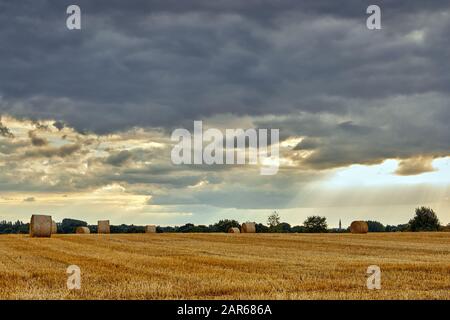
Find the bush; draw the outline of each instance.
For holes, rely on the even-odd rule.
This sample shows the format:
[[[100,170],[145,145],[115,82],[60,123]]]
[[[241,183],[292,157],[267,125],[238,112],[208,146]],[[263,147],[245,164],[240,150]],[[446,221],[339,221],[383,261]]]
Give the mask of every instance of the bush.
[[[439,231],[440,227],[440,223],[434,211],[430,208],[424,207],[419,207],[421,208],[416,208],[415,217],[409,221],[409,229],[414,232],[419,231]]]

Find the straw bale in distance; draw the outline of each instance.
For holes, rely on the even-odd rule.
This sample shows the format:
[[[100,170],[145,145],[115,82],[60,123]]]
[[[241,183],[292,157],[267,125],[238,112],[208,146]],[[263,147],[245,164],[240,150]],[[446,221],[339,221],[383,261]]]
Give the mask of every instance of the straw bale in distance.
[[[368,232],[368,226],[367,222],[363,221],[353,221],[351,224],[350,229],[351,233],[362,234],[364,234]]]
[[[79,234],[90,234],[90,231],[88,227],[77,227],[76,229],[76,233]]]
[[[239,228],[235,227],[232,227],[228,229],[228,233],[240,233],[240,232]]]
[[[51,233],[53,234],[57,234],[57,226],[56,222],[52,220],[52,229]]]
[[[109,234],[110,232],[110,224],[109,220],[100,220],[102,221],[98,221],[98,233],[101,234]]]
[[[243,233],[255,233],[256,231],[256,224],[253,222],[247,222],[242,224],[241,231]]]

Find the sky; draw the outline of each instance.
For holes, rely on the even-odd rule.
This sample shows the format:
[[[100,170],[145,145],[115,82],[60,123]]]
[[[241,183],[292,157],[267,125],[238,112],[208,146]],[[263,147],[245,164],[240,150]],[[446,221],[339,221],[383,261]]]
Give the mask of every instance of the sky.
[[[450,7],[447,1],[380,1],[382,30],[368,30],[366,9],[372,1],[223,0],[105,1],[0,1],[0,219],[28,221],[31,214],[50,214],[58,221],[70,217],[94,223],[101,219],[110,219],[111,223],[177,225],[186,223],[209,224],[225,218],[266,223],[268,215],[277,210],[283,221],[300,226],[308,215],[326,216],[330,227],[337,227],[339,219],[345,227],[355,220],[378,220],[385,224],[407,223],[418,206],[430,206],[437,212],[442,224],[450,223],[450,42]],[[256,165],[173,165],[170,155],[174,144],[170,136],[177,127],[192,130],[194,121],[202,121],[205,128],[279,129],[280,168],[276,175],[264,176]],[[81,8],[81,30],[68,30],[66,8],[75,3]]]

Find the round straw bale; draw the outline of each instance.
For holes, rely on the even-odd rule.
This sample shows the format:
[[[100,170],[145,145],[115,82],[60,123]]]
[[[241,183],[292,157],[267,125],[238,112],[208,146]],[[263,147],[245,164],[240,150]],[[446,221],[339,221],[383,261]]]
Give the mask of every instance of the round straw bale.
[[[145,233],[156,233],[156,226],[154,225],[147,225],[145,228]]]
[[[109,220],[101,220],[103,221],[98,221],[98,233],[101,234],[109,234],[110,232],[110,224]]]
[[[232,227],[228,229],[228,233],[240,233],[240,232],[239,228],[235,227]]]
[[[43,215],[32,215],[30,223],[30,227],[29,229],[31,238],[32,237],[51,237],[52,229],[52,220],[51,216]]]
[[[53,234],[57,234],[57,226],[56,222],[52,220],[52,229],[51,233]]]
[[[76,229],[76,233],[79,234],[90,234],[90,229],[87,227],[77,227]]]
[[[364,234],[368,232],[368,226],[367,222],[363,221],[353,221],[351,224],[350,229],[351,233],[353,233]]]
[[[247,222],[242,224],[241,231],[243,233],[255,233],[256,231],[256,224],[253,222]]]

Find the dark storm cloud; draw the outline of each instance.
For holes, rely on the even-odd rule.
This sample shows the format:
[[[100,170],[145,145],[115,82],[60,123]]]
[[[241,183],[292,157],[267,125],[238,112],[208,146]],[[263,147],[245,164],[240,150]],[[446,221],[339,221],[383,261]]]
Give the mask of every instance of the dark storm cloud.
[[[120,166],[126,163],[127,161],[131,159],[132,155],[132,153],[127,150],[125,150],[120,152],[109,156],[105,161],[105,163],[115,166]]]
[[[344,165],[355,162],[372,163],[391,156],[408,157],[418,153],[442,154],[448,148],[449,130],[443,127],[444,120],[450,120],[450,110],[447,105],[450,80],[450,68],[448,62],[450,22],[448,1],[381,1],[383,30],[371,32],[365,28],[366,10],[371,1],[266,1],[260,0],[194,1],[77,1],[82,9],[82,31],[68,31],[65,26],[67,1],[56,2],[37,0],[16,2],[0,1],[0,40],[4,45],[0,49],[0,112],[32,119],[50,118],[75,127],[80,131],[89,130],[106,133],[137,126],[149,126],[166,128],[185,127],[194,120],[225,113],[255,116],[273,115],[288,117],[286,121],[266,121],[266,127],[279,127],[282,139],[294,134],[305,134],[316,142],[316,152],[308,161],[318,168]],[[428,108],[429,118],[420,109],[404,107],[399,115],[396,97],[407,97],[412,103],[423,102],[422,109]],[[309,122],[299,120],[297,114],[308,115]],[[377,101],[387,101],[380,113]],[[429,121],[420,125],[415,123],[417,117]],[[434,97],[441,97],[440,105],[433,104]]]
[[[431,94],[407,97],[407,96],[383,99],[372,103],[360,101],[357,105],[365,104],[366,108],[357,109],[353,114],[354,121],[343,121],[339,116],[318,117],[308,114],[302,114],[274,120],[261,121],[257,123],[259,127],[271,126],[283,128],[283,133],[285,138],[292,136],[306,136],[292,151],[314,151],[311,155],[305,158],[297,159],[302,165],[317,169],[324,169],[350,165],[355,163],[368,164],[377,164],[388,158],[407,159],[421,157],[429,158],[449,156],[450,144],[450,128],[446,122],[450,108],[449,95]],[[404,172],[414,172],[421,173],[421,169],[413,170],[408,170]],[[404,161],[405,166],[410,164],[418,162]]]

